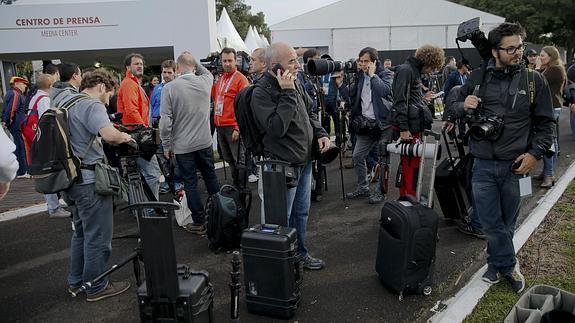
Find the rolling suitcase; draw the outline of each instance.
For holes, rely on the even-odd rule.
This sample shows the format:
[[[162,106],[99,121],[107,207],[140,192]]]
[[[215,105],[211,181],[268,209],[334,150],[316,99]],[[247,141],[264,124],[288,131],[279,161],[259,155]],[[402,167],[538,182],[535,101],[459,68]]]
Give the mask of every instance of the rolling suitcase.
[[[297,237],[295,229],[276,225],[264,224],[258,224],[245,230],[242,236],[242,254],[243,258],[245,290],[248,312],[276,317],[289,318],[294,315],[299,305],[301,297],[300,289],[302,280],[302,262],[297,250]]]
[[[387,287],[395,292],[399,293],[399,299],[402,300],[405,293],[413,293],[429,295],[432,290],[438,223],[438,215],[432,208],[434,175],[436,167],[440,135],[426,130],[423,137],[424,152],[429,135],[434,137],[436,142],[435,146],[429,195],[426,197],[427,205],[422,204],[422,187],[425,159],[421,159],[420,169],[417,186],[417,196],[402,196],[396,201],[385,202],[381,212],[379,236],[376,263],[376,271],[381,282]]]
[[[444,130],[443,135],[447,152],[448,158],[444,160],[438,165],[435,177],[434,188],[443,214],[446,219],[461,219],[468,220],[472,210],[471,197],[471,192],[469,180],[469,173],[472,162],[472,155],[464,153],[462,143],[456,138],[454,138],[458,151],[459,157],[454,158],[451,152],[450,147],[445,131]]]

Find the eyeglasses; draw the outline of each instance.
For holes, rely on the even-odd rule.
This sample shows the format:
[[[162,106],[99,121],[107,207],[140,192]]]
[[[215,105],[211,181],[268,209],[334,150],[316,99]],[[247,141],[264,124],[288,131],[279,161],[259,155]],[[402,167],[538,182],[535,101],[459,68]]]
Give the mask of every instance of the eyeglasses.
[[[522,52],[525,50],[526,46],[525,44],[521,44],[521,45],[517,47],[513,47],[503,48],[499,47],[498,50],[505,50],[508,55],[512,55],[516,54],[517,51],[521,51]]]

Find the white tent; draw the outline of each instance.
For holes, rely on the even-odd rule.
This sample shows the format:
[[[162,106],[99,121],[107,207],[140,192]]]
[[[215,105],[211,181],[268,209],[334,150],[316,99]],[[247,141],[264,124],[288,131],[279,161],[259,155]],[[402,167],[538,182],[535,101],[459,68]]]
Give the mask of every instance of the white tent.
[[[259,38],[254,32],[253,26],[249,26],[248,31],[248,32],[245,39],[244,38],[244,42],[250,53],[255,49],[261,47],[259,44]]]
[[[217,33],[218,41],[221,47],[229,47],[233,48],[237,51],[242,51],[249,52],[249,51],[244,42],[235,28],[225,8],[223,8],[220,17],[219,21],[217,23]]]
[[[261,47],[266,47],[270,45],[268,41],[265,36],[261,33],[257,32],[259,33],[257,33],[259,37],[261,42],[260,43]],[[255,31],[255,26],[254,29]]]
[[[459,23],[479,16],[483,23],[483,30],[487,32],[505,20],[504,18],[443,0],[343,0],[270,26],[273,41],[285,41],[296,47],[324,47],[334,59],[347,59],[355,56],[361,48],[368,46],[385,51],[413,50],[426,43],[433,44],[446,48],[456,48],[455,40]],[[470,47],[469,41],[462,47]]]

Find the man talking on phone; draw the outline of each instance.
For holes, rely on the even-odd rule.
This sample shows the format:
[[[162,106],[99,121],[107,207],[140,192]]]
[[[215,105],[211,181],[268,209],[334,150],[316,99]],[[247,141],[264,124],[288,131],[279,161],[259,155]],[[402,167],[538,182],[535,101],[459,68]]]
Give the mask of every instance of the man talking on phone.
[[[358,65],[360,69],[358,76],[358,82],[348,87],[342,86],[342,75],[338,75],[335,79],[341,95],[346,100],[349,96],[353,103],[351,111],[351,126],[356,134],[356,142],[353,151],[354,168],[357,176],[358,188],[354,191],[346,194],[346,198],[351,199],[365,198],[369,197],[369,203],[374,204],[382,202],[384,198],[380,182],[373,193],[370,190],[367,175],[366,157],[373,147],[391,140],[390,116],[391,112],[391,95],[393,74],[377,61],[378,56],[377,49],[370,47],[365,47],[359,53]],[[387,154],[384,143],[379,150],[380,157]]]
[[[331,143],[329,138],[312,109],[312,101],[296,78],[300,67],[295,50],[288,43],[273,43],[266,50],[265,59],[268,70],[259,80],[252,94],[251,105],[257,127],[263,134],[264,158],[286,161],[294,168],[294,176],[297,180],[297,185],[287,189],[287,210],[289,226],[296,229],[298,241],[298,250],[303,260],[304,268],[310,270],[319,270],[325,267],[324,261],[310,255],[305,245],[307,222],[310,208],[311,186],[311,169],[312,147],[315,140],[318,144],[319,148],[322,152],[327,150]]]

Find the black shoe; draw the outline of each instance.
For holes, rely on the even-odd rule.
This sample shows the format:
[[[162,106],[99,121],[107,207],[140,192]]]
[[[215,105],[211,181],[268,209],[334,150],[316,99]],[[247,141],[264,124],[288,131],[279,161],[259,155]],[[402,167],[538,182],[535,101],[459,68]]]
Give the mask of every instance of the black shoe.
[[[384,200],[384,195],[379,192],[374,192],[374,193],[370,195],[368,202],[370,204],[378,204],[383,202]]]
[[[519,263],[517,262],[511,273],[505,274],[504,277],[511,285],[512,289],[517,293],[519,294],[520,293],[524,290],[525,286],[525,279],[522,273],[520,272]]]
[[[480,239],[486,239],[486,235],[480,230],[479,229],[475,229],[470,223],[463,223],[458,226],[458,230],[463,233],[469,235],[473,236]]]
[[[499,274],[496,268],[491,265],[488,265],[487,271],[483,274],[482,279],[484,281],[488,283],[493,284],[499,283],[500,279],[499,278]]]
[[[349,193],[346,194],[346,198],[349,199],[355,199],[362,198],[366,198],[370,196],[370,191],[368,190],[363,191],[361,190],[356,190],[356,191]]]

